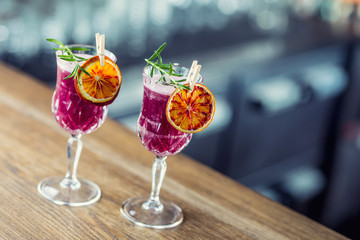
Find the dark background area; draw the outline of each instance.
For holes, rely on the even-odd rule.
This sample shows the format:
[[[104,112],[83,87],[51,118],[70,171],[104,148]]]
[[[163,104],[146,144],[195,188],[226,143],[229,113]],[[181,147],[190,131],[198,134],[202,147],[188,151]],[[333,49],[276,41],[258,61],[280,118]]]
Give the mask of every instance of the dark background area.
[[[178,62],[182,65],[190,66],[193,59],[199,60],[206,85],[213,91],[217,101],[217,110],[213,123],[204,131],[195,135],[184,153],[242,183],[266,196],[299,212],[353,239],[360,239],[360,234],[357,228],[360,223],[360,181],[358,173],[360,169],[359,107],[360,99],[360,51],[358,47],[358,10],[356,5],[340,1],[322,0],[315,1],[295,0],[183,0],[176,1],[154,0],[90,0],[66,1],[0,0],[0,59],[54,87],[56,79],[55,55],[51,49],[53,45],[45,41],[46,38],[55,38],[67,43],[95,44],[95,32],[105,33],[106,37],[106,48],[116,54],[123,76],[123,85],[118,98],[110,107],[109,116],[135,131],[137,117],[142,103],[142,78],[141,73],[145,58],[164,42],[168,42],[162,57],[169,62]]]

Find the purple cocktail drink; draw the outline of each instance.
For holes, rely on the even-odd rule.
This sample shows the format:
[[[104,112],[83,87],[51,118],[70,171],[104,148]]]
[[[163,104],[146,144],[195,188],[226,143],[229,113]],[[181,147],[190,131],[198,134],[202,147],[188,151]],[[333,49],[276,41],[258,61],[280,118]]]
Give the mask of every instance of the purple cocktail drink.
[[[137,131],[142,144],[150,151],[160,157],[173,155],[181,151],[190,141],[192,134],[184,133],[174,128],[168,121],[166,117],[166,106],[171,93],[175,90],[173,86],[166,86],[156,82],[160,78],[160,74],[151,78],[144,72],[144,87],[143,102],[140,115],[138,120]]]
[[[94,183],[85,179],[78,179],[76,173],[82,147],[81,135],[93,132],[102,125],[105,120],[107,113],[107,106],[100,106],[84,101],[78,94],[75,88],[74,77],[65,78],[71,74],[75,66],[74,60],[70,62],[59,58],[66,56],[66,51],[57,50],[56,54],[57,62],[57,81],[51,104],[52,111],[57,122],[62,128],[71,134],[67,146],[68,168],[65,177],[61,176],[50,177],[40,182],[38,186],[39,193],[47,199],[59,205],[80,206],[88,205],[97,202],[101,195],[101,189]],[[70,45],[69,48],[73,48],[72,52],[78,57],[89,58],[97,54],[96,46],[78,45]],[[111,60],[116,61],[116,56],[107,50],[104,55],[108,56]],[[80,66],[83,63],[79,62]]]
[[[57,56],[57,82],[52,101],[52,111],[57,122],[63,128],[72,135],[85,134],[91,133],[101,126],[105,119],[107,114],[107,106],[98,106],[81,99],[76,91],[74,84],[74,77],[72,77],[65,79],[71,72],[75,64],[62,60]],[[82,57],[87,58],[93,57],[90,55],[78,55]]]
[[[143,102],[139,118],[137,124],[137,132],[141,142],[149,151],[153,152],[156,156],[152,169],[152,188],[150,197],[138,197],[127,199],[123,204],[121,211],[124,216],[131,221],[141,226],[160,229],[175,227],[181,223],[183,219],[183,214],[181,209],[175,203],[163,199],[160,201],[159,195],[161,187],[167,167],[165,159],[169,156],[180,152],[191,140],[192,134],[182,132],[174,128],[167,120],[166,113],[167,103],[171,95],[175,90],[174,86],[170,84],[168,75],[164,76],[167,82],[158,81],[161,75],[156,69],[151,77],[151,66],[144,68],[143,77],[144,90],[143,97]],[[180,80],[186,78],[190,70],[183,67],[174,67],[175,73],[184,77],[171,76],[173,80]],[[202,78],[200,75],[196,82],[201,82]]]

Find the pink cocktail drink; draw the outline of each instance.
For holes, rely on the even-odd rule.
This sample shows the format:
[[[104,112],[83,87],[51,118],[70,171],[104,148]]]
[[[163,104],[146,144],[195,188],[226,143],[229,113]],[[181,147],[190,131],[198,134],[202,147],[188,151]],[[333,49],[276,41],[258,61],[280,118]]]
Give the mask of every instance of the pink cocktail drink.
[[[173,86],[167,86],[157,82],[160,76],[161,75],[154,75],[152,79],[145,72],[143,76],[144,80],[144,85],[143,102],[137,126],[137,132],[142,143],[148,150],[161,157],[173,155],[181,151],[189,142],[191,140],[192,134],[184,133],[174,128],[168,121],[166,117],[166,106],[169,98],[173,91],[175,90]]]
[[[107,113],[107,106],[98,106],[81,99],[77,93],[74,84],[74,78],[65,79],[71,72],[75,65],[73,64],[57,58],[57,81],[52,103],[52,111],[58,124],[68,132],[73,135],[82,134],[87,134],[92,132],[102,125],[105,120]],[[92,57],[89,55],[79,54],[79,56],[86,58]]]

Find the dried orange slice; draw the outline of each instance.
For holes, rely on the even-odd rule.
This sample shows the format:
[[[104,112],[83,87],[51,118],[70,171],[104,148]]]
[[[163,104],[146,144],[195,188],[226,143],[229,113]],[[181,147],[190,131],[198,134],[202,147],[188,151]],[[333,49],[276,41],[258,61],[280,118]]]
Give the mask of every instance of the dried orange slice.
[[[203,130],[209,125],[213,118],[215,113],[215,99],[213,95],[209,89],[205,86],[201,84],[197,83],[194,86],[192,91],[185,89],[177,89],[173,92],[168,101],[166,109],[166,116],[170,124],[178,130],[187,133],[194,133],[199,132]]]
[[[94,56],[86,61],[81,67],[91,74],[91,76],[87,75],[84,71],[79,70],[78,75],[78,79],[75,79],[75,87],[78,94],[81,98],[87,101],[97,105],[107,105],[113,102],[117,96],[119,92],[122,81],[122,76],[119,68],[116,63],[106,56],[105,57],[105,62],[104,66],[100,66],[100,61],[99,56]]]

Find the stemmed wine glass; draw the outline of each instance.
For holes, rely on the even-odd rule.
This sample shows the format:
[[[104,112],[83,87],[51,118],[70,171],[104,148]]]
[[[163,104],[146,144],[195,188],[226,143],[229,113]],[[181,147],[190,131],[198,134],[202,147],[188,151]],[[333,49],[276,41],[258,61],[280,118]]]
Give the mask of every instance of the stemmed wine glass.
[[[161,75],[156,69],[152,78],[151,75],[151,66],[146,66],[143,72],[143,83],[144,87],[142,108],[141,109],[137,124],[137,132],[140,140],[147,150],[153,152],[156,156],[152,169],[152,185],[150,197],[139,197],[131,198],[125,201],[122,206],[121,211],[126,218],[135,223],[142,226],[159,229],[175,227],[183,221],[183,214],[181,208],[174,203],[163,199],[160,201],[159,193],[163,182],[167,166],[165,161],[167,156],[176,154],[186,147],[191,139],[192,134],[184,133],[176,129],[168,122],[165,114],[167,101],[174,90],[174,86],[169,86],[158,82]],[[175,73],[183,76],[187,76],[189,72],[189,68],[174,66]],[[203,77],[199,76],[196,82],[201,82]]]
[[[57,69],[57,77],[56,88],[53,94],[51,108],[57,123],[66,131],[71,134],[67,146],[68,168],[65,177],[58,176],[54,177],[50,177],[42,181],[38,185],[38,190],[41,195],[47,199],[59,205],[80,206],[88,205],[97,202],[101,195],[101,189],[94,183],[85,179],[78,179],[76,174],[79,160],[83,144],[81,138],[82,135],[91,133],[101,126],[106,118],[108,110],[107,106],[98,106],[88,102],[80,98],[77,93],[74,84],[74,77],[66,78],[71,73],[75,66],[74,62],[63,61],[59,56],[64,54],[61,50],[56,51]],[[97,50],[95,46],[74,44],[67,46],[74,49],[86,48],[89,50],[73,50],[73,53],[84,58],[89,58],[97,54]],[[109,51],[105,50],[105,55],[115,62],[116,58],[114,54]]]

